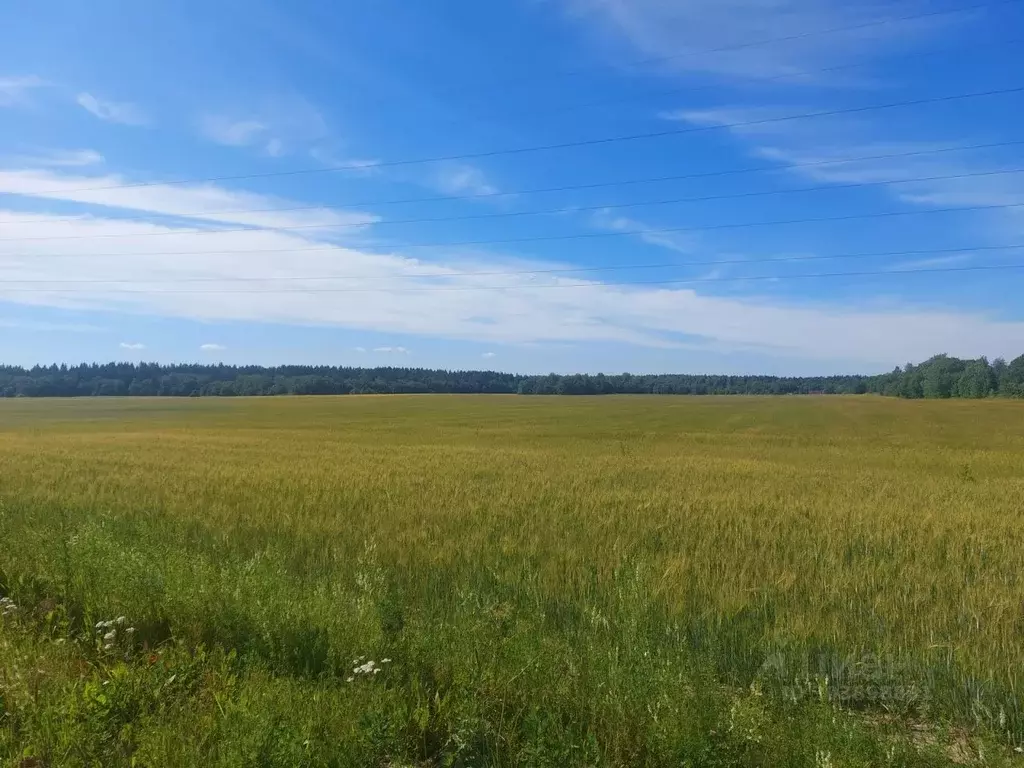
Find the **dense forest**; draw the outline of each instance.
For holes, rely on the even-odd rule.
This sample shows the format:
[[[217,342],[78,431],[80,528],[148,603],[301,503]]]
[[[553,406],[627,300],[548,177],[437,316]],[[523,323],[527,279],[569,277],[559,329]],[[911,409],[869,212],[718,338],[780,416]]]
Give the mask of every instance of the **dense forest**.
[[[1024,397],[1024,354],[1008,363],[1001,358],[990,363],[987,359],[964,360],[944,355],[938,355],[919,365],[908,364],[905,368],[896,368],[893,372],[871,378],[871,391],[886,395],[913,399],[924,398],[982,398],[991,396]]]
[[[781,377],[767,376],[663,375],[556,375],[531,376],[485,371],[454,371],[407,368],[357,368],[322,366],[282,366],[172,365],[123,363],[37,366],[29,369],[0,365],[0,397],[139,396],[225,396],[420,393],[498,393],[532,395],[665,394],[688,395],[736,394],[858,394],[871,393],[908,398],[980,398],[992,396],[1024,397],[1024,355],[1008,363],[1003,360],[962,360],[941,354],[925,362],[874,376]]]

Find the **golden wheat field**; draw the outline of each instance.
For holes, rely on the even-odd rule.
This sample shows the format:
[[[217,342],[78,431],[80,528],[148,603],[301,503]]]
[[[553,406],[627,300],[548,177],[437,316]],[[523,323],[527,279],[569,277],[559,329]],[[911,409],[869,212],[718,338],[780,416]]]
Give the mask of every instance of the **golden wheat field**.
[[[92,765],[551,765],[829,766],[1015,764],[1024,730],[1024,402],[901,401],[871,397],[748,398],[439,396],[338,397],[334,398],[0,400],[0,731],[0,756],[23,766]]]

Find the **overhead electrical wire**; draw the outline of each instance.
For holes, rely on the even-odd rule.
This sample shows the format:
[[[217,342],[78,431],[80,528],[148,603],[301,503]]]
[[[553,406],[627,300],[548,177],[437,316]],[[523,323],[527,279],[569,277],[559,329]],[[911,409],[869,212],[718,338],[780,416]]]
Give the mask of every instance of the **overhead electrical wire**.
[[[570,213],[581,213],[653,206],[742,199],[800,193],[882,187],[893,185],[987,177],[1024,173],[1024,167],[986,171],[866,182],[854,182],[842,184],[825,184],[816,186],[675,198],[582,206],[567,206],[549,209],[487,213],[442,217],[430,217],[335,224],[316,223],[299,225],[269,226],[250,225],[245,227],[213,229],[206,228],[180,229],[170,232],[116,233],[89,235],[51,236],[32,238],[12,238],[0,239],[0,243],[46,240],[130,238],[181,235],[205,235],[256,231],[331,230],[413,224],[495,220],[528,216],[554,215]],[[160,215],[180,218],[183,214],[151,214],[149,218]],[[54,219],[46,218],[45,223],[52,223]],[[80,221],[82,217],[75,217],[71,221]]]
[[[69,189],[33,191],[32,196],[159,186],[167,184],[180,184],[277,177],[401,166],[551,151],[672,136],[698,132],[747,127],[789,121],[929,104],[1024,92],[1024,87],[1013,87],[972,93],[950,95],[861,107],[848,108],[730,123],[701,126],[692,126],[682,129],[515,148],[424,158],[343,165],[323,168],[211,177]],[[519,238],[500,240],[481,240],[446,243],[417,243],[382,246],[359,246],[364,249],[375,248],[440,247],[510,243],[555,241],[664,233],[709,231],[725,229],[882,218],[901,216],[1014,208],[1024,206],[1020,203],[956,207],[915,211],[900,211],[762,222],[748,222],[701,227],[696,227],[625,230],[571,235]],[[503,212],[465,216],[412,219],[377,222],[373,225],[480,220],[525,216],[661,205],[819,191],[956,179],[1024,172],[1024,168],[874,182],[865,182],[781,190],[772,190],[652,201],[527,211]],[[386,205],[413,202],[468,199],[611,187],[685,179],[785,170],[791,168],[847,163],[866,160],[950,152],[989,147],[1011,146],[1023,142],[1002,142],[991,144],[937,149],[860,158],[851,158],[778,166],[665,177],[546,188],[516,192],[499,192],[469,195],[440,196],[348,205]],[[753,265],[763,263],[851,258],[867,258],[880,256],[949,253],[988,250],[1008,250],[1022,248],[1024,244],[951,249],[906,251],[869,254],[845,254],[783,257],[755,260],[726,260],[666,263],[659,265],[615,265],[609,266],[497,272],[452,272],[433,275],[402,275],[378,279],[413,278],[443,278],[476,275],[552,274],[562,272],[592,272],[625,269],[643,269],[738,264]],[[637,281],[623,283],[560,283],[551,285],[523,286],[527,289],[542,288],[563,288],[595,286],[664,285],[676,284],[760,280],[779,280],[877,275],[890,275],[1023,269],[1024,264],[935,268],[786,275],[765,275],[721,278],[697,278],[681,280]],[[739,50],[779,42],[790,41],[839,32],[864,29],[882,25],[1007,5],[1017,5],[1021,0],[1005,0],[875,21],[823,30],[814,31],[754,42],[639,60],[632,64],[647,64],[667,61],[693,55]],[[74,240],[115,237],[161,236],[183,234],[215,234],[233,232],[272,232],[297,229],[326,229],[367,226],[360,223],[354,224],[326,225],[322,224],[276,227],[249,227],[238,229],[206,229],[191,231],[185,230],[163,233],[145,233],[84,236],[0,239],[0,242],[21,242],[41,240]],[[230,280],[260,282],[275,280],[301,281],[306,280],[370,279],[377,278],[328,276],[304,277],[280,276],[271,278],[250,277],[230,278],[186,278],[174,282],[189,281],[225,282]],[[390,292],[395,289],[300,289],[293,291],[266,290],[252,291],[199,291],[199,293],[270,293],[287,292],[308,293],[328,292],[332,293],[361,292],[368,290],[386,290]],[[331,245],[326,248],[277,249],[262,251],[204,251],[164,252],[164,255],[176,255],[245,253],[294,252],[310,250],[325,250],[340,247]],[[302,207],[224,211],[219,213],[264,213],[306,210],[335,210],[324,206],[304,206]],[[20,284],[45,282],[63,284],[70,282],[110,283],[135,283],[152,284],[152,281],[106,280],[40,281],[18,281],[0,282],[0,290],[11,282]],[[509,286],[460,286],[456,287],[406,289],[408,292],[462,290],[511,290]],[[796,77],[856,67],[866,64],[855,64],[800,72],[791,72],[778,77]],[[126,256],[130,254],[25,254],[29,258],[111,256]],[[147,219],[155,216],[176,217],[217,215],[210,212],[171,214],[156,212],[148,214]],[[574,109],[599,105],[599,102],[568,107]],[[78,220],[82,217],[71,216],[64,219],[47,219],[47,221]],[[162,255],[160,253],[143,253],[136,256]],[[8,220],[0,224],[14,224],[20,222]],[[110,207],[121,207],[115,204],[98,203]],[[88,204],[92,201],[73,201]],[[23,194],[16,191],[5,194]],[[167,293],[184,291],[158,291]],[[674,90],[699,90],[695,88]],[[69,291],[45,291],[61,293]],[[155,293],[149,290],[140,292]]]
[[[892,17],[790,34],[782,36],[695,50],[689,50],[678,53],[637,59],[623,63],[619,66],[643,66],[681,60],[685,58],[752,49],[784,42],[792,42],[847,32],[857,31],[896,24],[1000,7],[1020,5],[1021,0],[997,0],[972,5],[927,11],[898,17]],[[536,81],[549,82],[560,77],[568,77],[590,72],[591,66],[557,71],[548,71],[541,75],[501,80],[488,80],[479,84],[480,88]],[[477,86],[471,83],[461,83],[453,87],[463,91]]]
[[[134,216],[117,215],[117,221],[151,220],[156,217],[171,218],[209,218],[230,214],[277,213],[311,211],[352,213],[351,208],[434,202],[488,199],[546,193],[589,190],[686,180],[702,179],[785,171],[871,161],[926,156],[986,149],[1004,148],[1024,145],[1024,140],[1011,141],[952,146],[890,153],[736,169],[581,184],[544,187],[522,190],[486,192],[461,195],[429,196],[378,201],[366,201],[329,205],[309,205],[289,207],[173,212],[152,211]],[[821,188],[848,188],[852,186],[884,185],[914,181],[936,180],[936,177],[862,183],[846,185],[828,185]],[[79,214],[69,216],[45,218],[46,223],[69,221],[83,221],[89,214]],[[0,226],[39,223],[39,218],[0,220]],[[65,201],[118,209],[123,206],[114,202],[100,203],[89,201]],[[800,190],[775,190],[767,192],[749,194],[783,194]],[[968,174],[942,178],[964,178]],[[373,226],[395,222],[380,221]],[[222,230],[203,230],[212,232]]]
[[[690,126],[683,128],[528,146],[400,160],[342,165],[330,167],[220,176],[201,177],[163,181],[31,191],[33,196],[152,187],[173,184],[206,183],[235,180],[282,177],[352,170],[364,171],[384,168],[466,160],[474,160],[502,156],[513,156],[660,138],[704,132],[744,128],[815,118],[853,114],[1013,94],[1024,92],[1024,85],[1003,88],[854,107],[710,125]]]
[[[774,257],[755,259],[722,259],[698,261],[679,261],[639,264],[615,264],[599,266],[489,271],[442,271],[385,275],[357,275],[353,274],[302,276],[294,275],[168,278],[150,280],[106,278],[38,279],[4,279],[0,273],[0,285],[21,284],[156,284],[206,282],[283,282],[345,280],[424,280],[466,277],[521,276],[680,268],[734,265],[755,266],[761,264],[833,260],[985,253],[1024,249],[1024,243],[1000,245],[980,245],[967,247],[805,255]]]
[[[718,225],[636,229],[513,238],[438,242],[348,246],[336,245],[294,248],[226,250],[196,250],[172,252],[145,252],[134,254],[115,253],[96,254],[21,254],[22,257],[41,258],[131,256],[227,254],[290,253],[343,249],[376,250],[382,249],[389,250],[416,248],[425,248],[568,241],[653,234],[704,232],[789,225],[864,220],[978,211],[1024,208],[1024,202],[1017,203],[978,205],[916,210],[888,211],[860,214],[751,222],[726,223]],[[38,238],[35,240],[90,239],[74,237]],[[243,230],[262,234],[275,230]],[[0,240],[0,242],[25,242],[25,240]],[[8,257],[18,255],[8,253],[3,255]],[[185,234],[181,233],[161,233],[166,234]]]
[[[982,265],[959,267],[942,267],[802,274],[693,278],[665,280],[614,282],[591,282],[504,286],[464,286],[397,289],[389,288],[310,288],[245,290],[237,289],[198,290],[192,289],[159,290],[110,288],[101,290],[20,288],[6,288],[0,282],[0,294],[18,292],[71,294],[76,293],[137,294],[157,295],[162,294],[279,294],[410,293],[426,293],[464,291],[529,291],[547,289],[620,287],[656,285],[671,285],[749,281],[780,281],[800,279],[845,277],[882,276],[892,277],[911,274],[948,273],[1019,270],[1024,269],[1024,264]]]
[[[683,94],[696,93],[721,88],[717,83],[694,86],[686,86],[632,95],[539,109],[503,111],[473,116],[479,119],[488,119],[555,115],[618,104],[639,102],[653,98],[674,97]],[[757,78],[760,84],[804,78],[876,66],[879,62],[874,60],[870,60],[813,69],[791,70],[775,75]],[[913,61],[921,59],[944,58],[953,56],[950,50],[943,50],[907,54],[887,58],[884,62],[890,64],[894,61]],[[985,42],[986,50],[1006,45],[1019,45],[1024,39],[1020,38],[1006,38]],[[978,48],[977,44],[961,46],[953,51],[972,50]]]

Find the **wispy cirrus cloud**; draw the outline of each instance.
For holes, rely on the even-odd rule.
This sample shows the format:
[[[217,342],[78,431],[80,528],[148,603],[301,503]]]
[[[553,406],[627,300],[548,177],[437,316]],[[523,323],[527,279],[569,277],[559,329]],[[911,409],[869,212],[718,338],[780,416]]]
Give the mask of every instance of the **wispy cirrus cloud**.
[[[104,157],[97,151],[88,149],[76,150],[62,150],[56,149],[36,152],[32,154],[12,156],[8,158],[0,158],[0,162],[6,165],[18,167],[46,167],[65,168],[93,166],[104,163]]]
[[[329,326],[384,333],[501,344],[588,342],[633,344],[650,347],[697,346],[749,350],[811,361],[843,360],[852,365],[886,367],[943,351],[962,356],[1014,356],[1024,342],[1024,322],[1002,320],[996,314],[919,306],[910,300],[873,308],[870,297],[859,296],[856,302],[785,299],[762,287],[762,294],[725,297],[683,285],[617,285],[613,281],[547,274],[511,274],[523,270],[565,266],[526,257],[443,249],[415,254],[375,252],[274,229],[257,229],[244,232],[189,232],[190,225],[158,218],[148,222],[120,220],[115,210],[72,221],[43,212],[28,215],[23,211],[0,212],[0,268],[4,272],[0,300],[28,305],[106,310],[209,321],[232,321]],[[378,347],[378,354],[408,355],[408,347]],[[249,193],[218,188],[221,194],[245,197]],[[70,182],[83,187],[80,177],[69,176]],[[133,236],[108,238],[129,231]]]
[[[825,184],[846,185],[871,185],[898,202],[923,207],[1015,206],[1024,203],[1024,174],[1012,171],[1024,169],[1020,159],[994,148],[956,152],[938,151],[986,143],[963,135],[941,140],[886,139],[889,126],[838,117],[817,120],[750,124],[769,116],[801,113],[790,107],[721,107],[717,108],[679,110],[661,114],[664,119],[703,126],[723,126],[739,141],[746,154],[785,165],[789,174]],[[1011,231],[1018,236],[1024,234],[1024,210],[1009,207],[1004,210],[978,212],[977,217],[984,232],[1001,236]],[[1005,225],[993,232],[993,220]]]
[[[0,76],[0,107],[10,107],[27,103],[32,92],[50,84],[38,76],[30,75],[28,76]]]
[[[244,119],[236,120],[218,115],[209,115],[200,119],[200,130],[205,137],[221,145],[238,147],[251,145],[261,141],[269,141],[266,136],[269,130],[268,126],[260,121],[252,119]]]
[[[99,119],[108,122],[117,123],[130,126],[145,126],[150,124],[150,119],[139,107],[131,103],[101,99],[88,92],[81,92],[76,98],[77,103],[84,109]]]
[[[229,190],[215,184],[131,186],[129,179],[115,174],[86,176],[35,169],[0,171],[0,192],[57,201],[78,203],[89,207],[116,208],[202,221],[244,225],[261,228],[292,227],[307,228],[312,235],[318,227],[338,228],[338,235],[353,234],[379,221],[379,217],[370,213],[313,207],[307,210],[274,210],[304,207],[296,201],[273,196]],[[132,232],[132,222],[123,222],[124,232]],[[146,229],[149,225],[144,221],[136,226]],[[96,213],[82,213],[86,220]],[[102,186],[108,189],[89,189]]]
[[[211,142],[224,146],[255,149],[269,157],[281,157],[301,150],[312,152],[331,140],[331,131],[327,121],[320,109],[306,99],[296,94],[284,94],[263,98],[258,104],[208,112],[198,118],[197,125],[200,135]]]
[[[483,170],[475,166],[464,163],[449,163],[440,165],[433,178],[433,185],[444,194],[455,195],[478,195],[483,196],[494,195],[500,192],[499,188],[489,180]]]
[[[662,232],[642,230],[657,230],[659,226],[619,214],[610,209],[593,212],[589,222],[599,229],[616,232],[638,232],[633,237],[646,244],[688,256],[695,256],[701,253],[705,259],[711,250],[698,234],[683,232]],[[701,280],[722,278],[728,273],[729,265],[709,268],[705,264],[699,273],[693,275],[694,279]],[[729,260],[737,261],[736,254],[730,254]]]
[[[0,318],[0,328],[17,329],[21,330],[62,333],[101,333],[108,330],[102,327],[86,323],[59,323],[22,319]]]
[[[640,232],[633,236],[645,243],[683,254],[693,254],[699,250],[699,240],[696,235],[685,233],[642,232],[641,230],[659,228],[632,217],[625,216],[617,213],[612,209],[603,209],[592,213],[590,219],[591,223],[599,229],[616,232]]]
[[[226,346],[216,343],[205,343],[200,346],[200,351],[208,353],[224,351],[227,349]]]
[[[346,157],[335,148],[323,145],[313,147],[309,151],[309,156],[323,166],[333,168],[344,168],[349,174],[367,176],[374,176],[381,172],[378,166],[380,160],[352,157]]]
[[[146,349],[146,345],[142,343],[136,342],[121,342],[118,347],[124,350],[139,351]]]
[[[973,258],[973,254],[967,253],[962,254],[956,254],[927,258],[902,260],[891,265],[888,269],[894,272],[905,270],[916,269],[940,268],[964,263],[969,261]]]
[[[896,47],[903,49],[916,40],[923,39],[949,22],[941,17],[901,22],[896,19],[929,11],[924,2],[903,3],[895,13],[892,4],[879,1],[852,4],[813,0],[778,0],[774,2],[753,2],[746,0],[562,0],[568,12],[620,59],[633,59],[638,52],[649,61],[644,68],[673,73],[703,73],[755,81],[831,67],[856,59],[866,60]],[[835,81],[822,75],[794,80],[816,84]],[[758,43],[786,37],[784,44],[762,44]],[[887,19],[893,23],[873,24]],[[828,32],[853,27],[845,32]]]

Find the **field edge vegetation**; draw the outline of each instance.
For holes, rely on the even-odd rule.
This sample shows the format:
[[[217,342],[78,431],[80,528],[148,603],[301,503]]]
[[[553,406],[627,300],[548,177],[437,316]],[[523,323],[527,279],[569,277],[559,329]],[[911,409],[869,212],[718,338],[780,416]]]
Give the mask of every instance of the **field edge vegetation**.
[[[759,375],[621,374],[524,375],[489,371],[455,371],[397,367],[363,368],[324,366],[285,366],[273,367],[183,364],[125,363],[38,366],[27,368],[0,365],[0,397],[155,396],[244,396],[441,393],[454,394],[593,395],[630,394],[701,395],[878,394],[912,399],[939,398],[1024,397],[1024,354],[1012,361],[964,360],[940,354],[919,365],[910,364],[885,374],[787,377]]]

